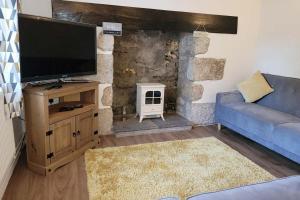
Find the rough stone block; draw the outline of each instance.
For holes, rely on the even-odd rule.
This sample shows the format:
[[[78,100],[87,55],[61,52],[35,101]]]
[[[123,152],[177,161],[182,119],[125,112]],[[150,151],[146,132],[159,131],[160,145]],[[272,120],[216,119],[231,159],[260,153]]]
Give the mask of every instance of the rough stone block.
[[[113,51],[114,47],[114,36],[112,35],[103,34],[103,30],[102,27],[97,27],[97,46],[100,50],[105,51]]]
[[[179,54],[181,58],[186,57],[194,56],[192,54],[193,41],[193,37],[192,33],[183,33],[185,34],[181,34],[180,37],[179,50]]]
[[[101,101],[104,107],[105,106],[112,106],[113,93],[112,86],[107,86],[109,87],[104,88],[103,93],[103,97],[102,95]]]
[[[112,84],[113,82],[113,55],[111,54],[98,54],[97,57],[97,77],[99,78],[98,81],[103,84],[106,83]]]
[[[186,101],[188,101],[190,98],[191,94],[192,82],[187,80],[183,80],[179,82],[178,83],[178,96],[182,98]]]
[[[185,100],[186,101],[196,101],[201,99],[203,94],[204,90],[203,86],[201,84],[197,84],[186,79],[187,80],[183,80],[179,82],[178,83],[178,96]]]
[[[196,81],[215,80],[219,80],[223,79],[224,71],[226,60],[226,59],[205,58],[200,58],[194,57],[196,58],[191,58],[189,63],[187,72],[187,76],[190,81]]]
[[[186,105],[185,104],[185,100],[181,97],[177,97],[177,105],[182,106]]]
[[[177,97],[177,99],[176,112],[182,116],[185,116],[186,112],[186,104],[187,104],[186,100],[185,100],[181,97]]]
[[[192,104],[191,115],[191,121],[199,125],[210,125],[215,123],[214,115],[215,109],[215,103],[194,103]]]
[[[125,89],[113,87],[113,94],[114,92],[113,99],[113,111],[115,115],[122,115],[123,111],[123,107],[126,107],[126,110],[127,114],[131,114],[136,113],[136,103],[135,105],[136,99],[136,88],[125,88]],[[128,95],[131,94],[133,95]]]
[[[193,38],[193,53],[194,55],[203,54],[207,53],[209,48],[210,42],[210,38],[209,38],[207,33],[205,32],[195,32]]]
[[[199,84],[192,84],[191,99],[192,101],[196,101],[201,99],[203,94],[204,90],[203,86]]]
[[[106,108],[104,109],[99,109],[99,127],[100,135],[107,135],[112,134],[113,117],[113,113],[111,108]]]
[[[189,63],[191,58],[189,57],[180,57],[179,61],[178,74],[178,82],[181,82],[179,81],[184,82],[182,81],[187,80],[187,74]]]
[[[187,119],[191,121],[192,121],[192,102],[186,102],[185,104],[184,111],[183,115],[181,116],[183,116]]]
[[[208,51],[210,43],[210,39],[207,34],[207,33],[202,32],[198,32],[194,35],[190,33],[186,33],[181,35],[179,52],[181,57],[193,57],[196,55],[200,54],[204,54]]]
[[[113,55],[111,54],[97,54],[97,73],[96,75],[84,76],[82,77],[84,78],[96,81],[98,81],[102,84],[112,84],[113,82]]]

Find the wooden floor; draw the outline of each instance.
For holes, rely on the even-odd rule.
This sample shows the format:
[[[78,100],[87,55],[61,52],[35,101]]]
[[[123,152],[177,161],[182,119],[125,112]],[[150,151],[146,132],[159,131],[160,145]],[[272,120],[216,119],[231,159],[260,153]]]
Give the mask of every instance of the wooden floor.
[[[4,200],[78,200],[88,200],[88,195],[86,183],[85,165],[83,156],[76,160],[59,169],[51,175],[46,177],[35,174],[27,169],[25,154],[23,153],[17,165],[4,195]],[[209,137],[215,137],[227,144],[272,174],[277,177],[284,177],[292,175],[300,174],[300,166],[265,148],[231,131],[227,129],[223,129],[222,132],[218,132],[215,126],[210,126],[208,127],[199,127],[187,132],[168,133],[136,136],[117,138],[113,136],[107,136],[103,137],[99,148],[102,148],[112,146],[120,146],[164,141],[186,139]]]

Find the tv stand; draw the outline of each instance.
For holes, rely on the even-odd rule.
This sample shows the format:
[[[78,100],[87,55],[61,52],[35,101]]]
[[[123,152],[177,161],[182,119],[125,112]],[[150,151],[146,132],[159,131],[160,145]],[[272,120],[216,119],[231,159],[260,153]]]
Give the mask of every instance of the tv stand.
[[[54,88],[50,90],[45,89],[45,86],[35,87],[29,85],[23,89],[24,98],[27,140],[26,146],[27,156],[27,162],[29,169],[37,173],[45,175],[52,173],[56,169],[68,163],[82,155],[87,149],[95,147],[99,143],[98,120],[98,88],[99,82],[93,82],[88,83],[64,84],[62,88]],[[49,105],[49,99],[59,98],[59,104]],[[63,108],[74,108],[67,111],[62,112]]]

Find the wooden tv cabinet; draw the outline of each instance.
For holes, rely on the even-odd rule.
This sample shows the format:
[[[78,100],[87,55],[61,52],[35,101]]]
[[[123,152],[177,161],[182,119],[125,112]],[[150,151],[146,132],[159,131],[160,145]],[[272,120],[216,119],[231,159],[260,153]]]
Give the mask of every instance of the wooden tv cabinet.
[[[87,83],[72,83],[64,84],[62,88],[57,89],[47,90],[43,87],[36,87],[28,86],[23,89],[25,109],[25,115],[27,139],[27,160],[28,166],[31,170],[40,174],[46,175],[83,154],[87,149],[95,147],[99,141],[98,128],[98,82],[91,82]],[[82,104],[83,107],[69,111],[59,112],[60,108],[65,105],[74,105]],[[59,100],[59,104],[51,105],[48,102],[55,99]]]

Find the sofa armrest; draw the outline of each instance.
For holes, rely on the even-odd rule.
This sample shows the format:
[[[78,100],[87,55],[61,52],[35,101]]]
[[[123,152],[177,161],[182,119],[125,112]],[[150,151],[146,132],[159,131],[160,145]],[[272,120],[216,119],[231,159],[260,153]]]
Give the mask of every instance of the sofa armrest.
[[[226,111],[222,110],[224,109],[222,105],[226,104],[235,103],[240,103],[245,102],[245,101],[241,93],[237,91],[233,91],[231,92],[217,93],[216,97],[215,114],[215,120],[219,125],[225,118],[226,120]]]
[[[230,92],[218,93],[216,97],[216,103],[217,105],[222,104],[232,103],[245,102],[245,101],[242,95],[239,91],[232,91],[234,92]]]

